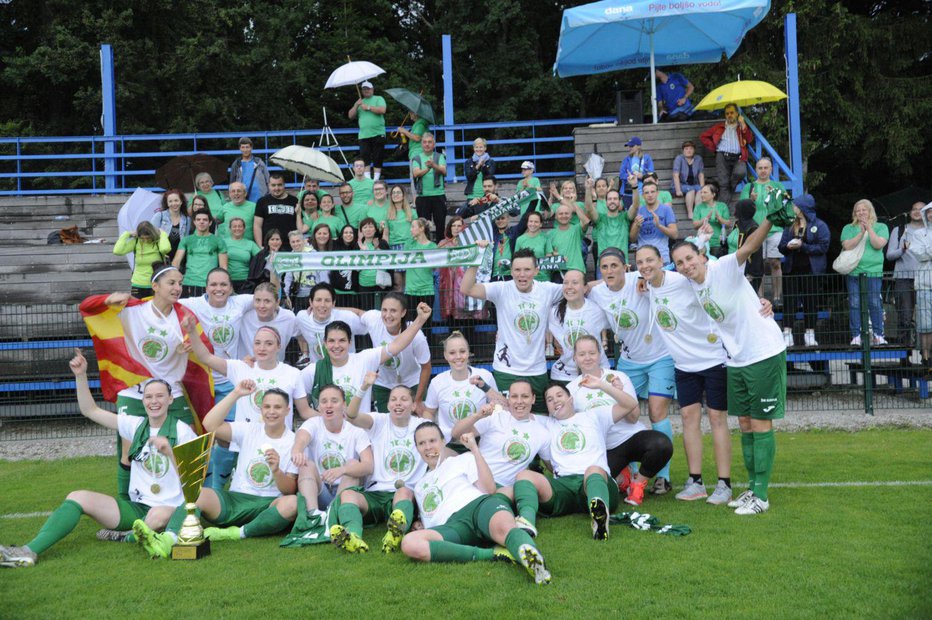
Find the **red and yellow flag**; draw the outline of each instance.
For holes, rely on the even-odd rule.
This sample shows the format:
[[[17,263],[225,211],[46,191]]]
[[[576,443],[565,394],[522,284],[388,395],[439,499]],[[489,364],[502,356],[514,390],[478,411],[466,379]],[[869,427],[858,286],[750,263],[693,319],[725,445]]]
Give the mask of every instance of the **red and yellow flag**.
[[[95,295],[87,298],[81,303],[79,309],[90,334],[98,362],[102,392],[106,401],[115,402],[120,391],[138,384],[153,377],[146,366],[131,355],[126,345],[123,325],[119,317],[120,308],[107,306],[105,301],[109,295]],[[211,370],[190,352],[181,383],[195,416],[195,431],[201,432],[201,421],[214,405],[214,386]],[[197,335],[212,353],[213,347],[193,312],[179,303],[174,303],[174,309],[179,322],[189,315],[194,316],[197,324]],[[131,297],[126,306],[132,307],[146,302]]]

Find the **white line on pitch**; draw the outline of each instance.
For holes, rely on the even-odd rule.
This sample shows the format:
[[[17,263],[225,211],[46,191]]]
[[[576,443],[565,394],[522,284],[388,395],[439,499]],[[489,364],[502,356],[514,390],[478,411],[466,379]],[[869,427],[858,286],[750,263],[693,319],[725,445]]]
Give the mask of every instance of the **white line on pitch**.
[[[41,512],[19,513],[12,513],[8,514],[0,515],[0,518],[7,519],[19,519],[24,518],[45,517],[51,515],[51,511],[45,511]]]

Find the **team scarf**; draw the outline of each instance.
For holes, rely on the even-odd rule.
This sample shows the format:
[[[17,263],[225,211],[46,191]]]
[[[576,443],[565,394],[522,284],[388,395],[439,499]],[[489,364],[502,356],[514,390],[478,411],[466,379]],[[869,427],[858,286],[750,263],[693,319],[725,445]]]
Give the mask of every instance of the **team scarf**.
[[[614,524],[625,525],[641,531],[654,531],[660,534],[675,536],[685,536],[691,533],[691,528],[685,525],[677,525],[661,524],[658,518],[647,513],[631,512],[624,512],[610,516],[610,522]]]
[[[120,309],[106,306],[107,294],[87,297],[78,307],[91,337],[98,363],[102,391],[105,401],[116,402],[119,391],[140,384],[153,376],[146,366],[130,355],[126,344],[123,326],[119,316]],[[201,421],[215,404],[212,372],[206,365],[200,362],[192,352],[188,354],[187,366],[181,381],[183,390],[194,412],[195,430],[199,435],[202,431]],[[188,315],[195,316],[197,334],[208,349],[213,353],[213,347],[194,313],[176,301],[174,308],[179,323]],[[133,307],[147,302],[131,298],[125,307]]]
[[[310,398],[311,404],[316,408],[319,402],[319,396],[321,391],[324,387],[333,383],[333,365],[328,352],[325,350],[321,360],[315,363],[315,375]]]
[[[335,498],[324,514],[308,515],[306,509],[306,498],[299,492],[297,496],[297,515],[293,528],[280,543],[280,547],[293,548],[298,548],[310,545],[332,542],[329,533],[331,527],[338,523],[337,515],[341,502],[339,497]]]
[[[437,249],[415,250],[388,250],[325,252],[278,252],[272,262],[272,268],[278,273],[301,271],[317,271],[340,270],[356,271],[363,270],[403,270],[421,268],[471,267],[479,265],[482,257],[482,250],[474,245],[468,245]]]
[[[145,416],[136,431],[128,454],[131,460],[136,458],[150,439],[150,432],[151,428],[148,416]],[[165,437],[173,448],[177,442],[177,421],[167,416],[157,434],[159,436]]]

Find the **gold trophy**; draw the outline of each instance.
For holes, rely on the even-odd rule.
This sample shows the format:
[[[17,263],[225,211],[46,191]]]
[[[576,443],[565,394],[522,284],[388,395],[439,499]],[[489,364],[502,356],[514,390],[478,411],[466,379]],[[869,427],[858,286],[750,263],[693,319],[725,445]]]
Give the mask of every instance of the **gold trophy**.
[[[204,529],[195,513],[197,501],[207,473],[214,436],[213,431],[186,443],[175,446],[173,451],[185,501],[186,516],[178,535],[178,541],[172,548],[172,560],[194,560],[203,558],[210,554],[210,543],[204,536]]]

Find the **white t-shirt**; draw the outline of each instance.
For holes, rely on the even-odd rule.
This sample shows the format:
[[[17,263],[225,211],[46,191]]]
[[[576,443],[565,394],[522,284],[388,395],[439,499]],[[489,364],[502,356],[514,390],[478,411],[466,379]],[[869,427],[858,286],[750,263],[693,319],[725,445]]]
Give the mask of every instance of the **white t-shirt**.
[[[316,416],[304,422],[300,429],[310,434],[311,440],[305,452],[309,459],[313,460],[321,474],[325,471],[345,465],[347,461],[354,459],[360,459],[360,454],[371,445],[370,441],[366,432],[342,420],[342,427],[339,433],[332,433],[325,428],[323,416]],[[336,489],[343,477],[332,482],[332,487]]]
[[[382,353],[382,348],[373,348],[349,354],[347,363],[340,367],[333,366],[333,383],[344,390],[347,405],[359,391],[367,372],[378,370]],[[317,363],[311,363],[301,371],[306,393],[312,394]],[[371,410],[371,389],[362,395],[359,411],[367,412]]]
[[[728,354],[719,337],[714,344],[708,341],[709,334],[716,333],[714,321],[703,311],[687,278],[678,273],[666,271],[664,275],[664,280],[660,287],[647,286],[650,296],[653,325],[650,330],[653,338],[661,338],[674,361],[676,368],[688,372],[698,372],[727,362]]]
[[[124,332],[124,339],[129,355],[148,369],[152,377],[163,379],[171,385],[173,399],[183,396],[181,381],[187,369],[188,355],[182,349],[183,336],[178,316],[173,310],[166,316],[161,316],[151,301],[142,304],[124,308],[118,313]],[[141,400],[144,382],[120,391],[118,395]]]
[[[131,464],[129,493],[131,501],[144,504],[151,507],[160,506],[180,506],[184,501],[179,476],[172,459],[159,452],[150,445],[145,445]],[[122,414],[117,417],[119,437],[132,442],[139,427],[145,421],[144,417]],[[193,430],[186,424],[176,420],[176,446],[198,438]],[[150,437],[157,437],[159,429],[150,428]]]
[[[552,366],[550,374],[551,379],[559,381],[569,381],[578,375],[578,369],[573,358],[575,341],[582,335],[591,335],[601,342],[601,331],[610,328],[605,314],[593,301],[586,299],[581,309],[575,310],[567,306],[564,320],[561,324],[558,317],[556,305],[552,310],[549,319],[549,330],[562,349],[562,355]],[[608,358],[600,347],[601,358],[600,365],[604,367],[610,367]]]
[[[254,348],[254,338],[259,328],[265,326],[274,327],[279,333],[281,337],[281,347],[278,354],[278,360],[283,362],[287,346],[296,332],[296,319],[293,312],[285,308],[279,308],[275,317],[270,321],[261,321],[253,308],[243,314],[237,352],[239,356],[252,355]]]
[[[478,479],[478,471],[474,455],[469,452],[455,457],[449,457],[441,461],[435,470],[427,472],[424,476],[417,480],[413,487],[422,522],[425,528],[435,527],[446,523],[453,514],[484,494],[474,484]]]
[[[274,449],[280,457],[279,467],[284,474],[298,474],[298,468],[291,462],[291,453],[295,438],[295,433],[286,428],[280,438],[270,438],[265,431],[265,426],[260,420],[249,423],[245,422],[231,422],[232,442],[240,446],[240,452],[230,485],[230,491],[265,497],[277,497],[282,495],[275,481],[274,476],[265,458],[265,451],[269,448]]]
[[[456,422],[477,412],[487,401],[486,393],[470,383],[468,379],[461,381],[454,380],[450,371],[446,371],[433,377],[427,391],[424,403],[427,408],[437,410],[436,421],[443,433],[445,440],[450,442],[452,433],[452,429]],[[469,377],[477,375],[482,378],[486,385],[497,390],[497,386],[492,375],[487,369],[469,367]]]
[[[324,333],[327,326],[331,323],[337,321],[343,321],[349,326],[353,335],[366,334],[364,327],[355,313],[345,310],[334,308],[331,312],[330,317],[322,322],[317,321],[311,309],[299,313],[296,320],[297,330],[308,344],[308,352],[311,362],[320,361],[326,353],[326,349],[324,345]],[[349,347],[349,352],[355,352],[354,338],[350,338]]]
[[[537,415],[531,414],[527,420],[517,420],[508,411],[500,411],[478,421],[475,425],[475,429],[482,439],[479,443],[481,452],[491,471],[495,482],[503,486],[510,486],[514,484],[517,474],[526,468],[537,454],[549,441],[549,432]]]
[[[648,295],[636,292],[637,274],[627,273],[624,285],[619,291],[611,291],[604,282],[594,287],[587,296],[603,310],[613,331],[620,350],[619,358],[638,364],[647,364],[657,361],[668,354],[661,339],[657,338],[644,338],[649,334],[650,301]]]
[[[554,283],[535,281],[530,292],[521,294],[513,281],[484,284],[487,299],[496,305],[498,330],[493,365],[494,370],[518,376],[532,376],[545,374],[547,370],[545,354],[545,337],[550,309],[562,296],[562,286]]]
[[[237,401],[235,421],[247,423],[261,421],[261,405],[266,390],[276,388],[283,390],[290,396],[289,409],[285,424],[288,429],[293,428],[294,410],[295,400],[307,396],[304,383],[301,378],[301,371],[287,364],[279,363],[275,368],[267,370],[261,369],[257,364],[252,367],[239,360],[228,360],[227,365],[227,377],[236,386],[242,379],[252,379],[257,383],[257,389],[253,394],[242,397]]]
[[[607,462],[605,437],[613,422],[611,407],[600,407],[586,411],[578,412],[567,420],[561,420],[551,417],[542,418],[550,433],[550,441],[541,451],[541,458],[550,461],[554,468],[555,477],[574,475],[583,475],[588,468],[594,465],[600,467],[606,472],[610,471]]]
[[[372,491],[395,491],[395,481],[400,479],[406,482],[420,479],[426,472],[426,465],[418,453],[414,439],[415,430],[424,420],[411,415],[407,427],[400,428],[392,424],[389,414],[371,413],[374,425],[367,432],[373,449],[374,467],[367,490]]]
[[[431,358],[427,340],[422,331],[418,331],[412,343],[397,356],[390,357],[379,368],[376,385],[390,389],[398,385],[413,387],[419,384],[421,367],[429,362]],[[397,336],[390,334],[382,321],[380,310],[369,310],[362,315],[361,321],[368,331],[374,347],[378,348],[383,347],[393,342]]]
[[[701,284],[690,282],[704,310],[715,321],[716,331],[731,356],[727,363],[731,367],[743,367],[779,354],[787,348],[781,330],[773,318],[765,318],[760,315],[760,300],[744,275],[744,265],[738,265],[736,254],[730,254],[707,266],[705,281]]]
[[[566,386],[573,397],[575,410],[579,412],[605,407],[610,410],[614,405],[618,404],[614,399],[603,391],[580,386],[581,377],[577,377]],[[609,449],[613,448],[623,443],[634,434],[646,428],[640,422],[630,423],[623,419],[612,425],[606,437],[606,444]],[[632,382],[626,374],[620,371],[604,370],[603,378],[610,381],[613,376],[618,376],[622,383],[622,390],[637,401],[636,392]]]
[[[237,348],[243,314],[252,308],[253,300],[252,295],[236,295],[229,297],[224,307],[218,308],[211,306],[206,294],[201,296],[181,299],[181,303],[193,311],[201,323],[205,333],[213,346],[215,355],[223,359],[239,359]],[[228,382],[227,378],[213,370],[215,386]],[[252,346],[247,353],[252,353]]]

